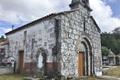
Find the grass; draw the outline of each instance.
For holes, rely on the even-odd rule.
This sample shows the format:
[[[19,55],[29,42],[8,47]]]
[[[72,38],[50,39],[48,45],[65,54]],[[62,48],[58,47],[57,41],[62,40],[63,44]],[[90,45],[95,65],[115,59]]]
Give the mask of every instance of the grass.
[[[99,80],[94,77],[89,77],[88,80]]]
[[[118,67],[107,70],[104,72],[104,75],[116,77],[119,77],[120,79],[120,66],[118,66]]]
[[[22,75],[12,74],[7,74],[5,75],[0,75],[0,80],[23,80],[24,79]]]
[[[25,80],[24,76],[23,75],[15,74],[6,74],[4,75],[0,75],[0,80]],[[100,79],[93,77],[88,77],[84,79],[78,79],[81,80],[102,80],[104,79]]]
[[[101,79],[94,76],[91,76],[87,77],[82,77],[84,78],[81,77],[75,80],[103,80],[105,79]]]

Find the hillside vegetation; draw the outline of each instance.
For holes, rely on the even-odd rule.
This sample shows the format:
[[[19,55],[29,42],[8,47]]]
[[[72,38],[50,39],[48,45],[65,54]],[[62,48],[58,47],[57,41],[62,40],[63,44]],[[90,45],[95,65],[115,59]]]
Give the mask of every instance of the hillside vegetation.
[[[111,49],[116,55],[119,54],[120,54],[120,29],[119,31],[120,27],[119,29],[117,27],[114,31],[113,29],[113,33],[109,33],[105,32],[101,34],[101,43],[103,47],[105,47],[104,50],[106,51],[108,49],[105,49],[106,48]],[[103,49],[102,48],[102,50],[103,50]],[[103,53],[103,55],[104,55],[104,54]],[[106,54],[105,53],[105,55],[106,55]]]

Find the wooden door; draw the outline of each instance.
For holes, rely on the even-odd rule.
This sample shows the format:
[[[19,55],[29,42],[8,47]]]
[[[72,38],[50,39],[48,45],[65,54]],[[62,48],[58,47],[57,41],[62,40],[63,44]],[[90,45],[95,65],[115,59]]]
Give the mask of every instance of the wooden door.
[[[93,66],[92,57],[92,53],[90,53],[90,76],[94,75],[93,74]]]
[[[18,66],[18,72],[21,73],[23,72],[24,60],[24,51],[19,51],[19,56],[18,63],[19,61]]]
[[[79,76],[84,76],[84,70],[85,72],[84,67],[84,52],[79,52],[78,59],[78,70]]]

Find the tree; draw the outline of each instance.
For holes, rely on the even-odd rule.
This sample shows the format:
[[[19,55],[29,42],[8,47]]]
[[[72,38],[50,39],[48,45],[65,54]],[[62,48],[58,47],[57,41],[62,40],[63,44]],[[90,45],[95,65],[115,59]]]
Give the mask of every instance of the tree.
[[[101,36],[101,42],[102,46],[108,47],[107,48],[112,50],[116,55],[120,53],[120,34],[116,33],[110,33],[104,32],[106,33],[102,33]]]
[[[110,52],[108,48],[106,47],[102,47],[102,55],[104,56],[108,56],[108,55]]]
[[[5,39],[6,38],[2,35],[0,38],[0,42],[4,41]]]

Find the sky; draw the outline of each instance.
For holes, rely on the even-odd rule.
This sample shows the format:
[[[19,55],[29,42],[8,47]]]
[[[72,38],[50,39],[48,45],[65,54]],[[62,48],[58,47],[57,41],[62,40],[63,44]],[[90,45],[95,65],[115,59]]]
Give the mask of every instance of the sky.
[[[20,27],[22,25],[37,19],[42,17],[51,13],[54,13],[63,11],[70,10],[69,5],[71,2],[71,0],[43,0],[45,1],[39,0],[0,0],[0,35],[5,35],[3,34],[11,30],[13,25],[14,25],[14,28]],[[120,0],[89,0],[90,4],[90,8],[91,7],[93,11],[92,10],[91,14],[95,19],[100,28],[101,28],[102,32],[112,32],[113,29],[120,26]]]

